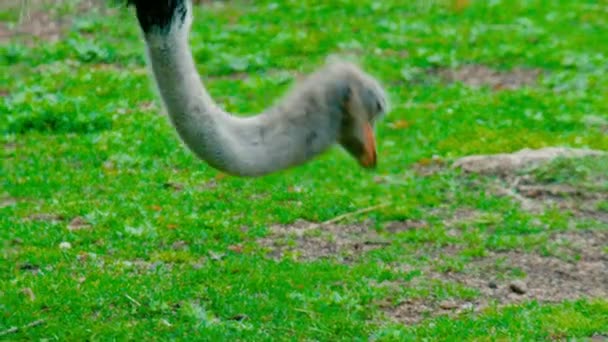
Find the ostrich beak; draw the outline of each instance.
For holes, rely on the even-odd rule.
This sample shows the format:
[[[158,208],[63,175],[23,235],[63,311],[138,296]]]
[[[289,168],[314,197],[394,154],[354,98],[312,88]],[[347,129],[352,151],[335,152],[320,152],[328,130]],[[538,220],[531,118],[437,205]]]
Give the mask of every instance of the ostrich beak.
[[[363,153],[359,156],[358,160],[361,166],[368,168],[375,168],[377,161],[376,146],[374,133],[373,129],[369,123],[365,123],[363,127],[364,133],[363,139],[364,149]]]

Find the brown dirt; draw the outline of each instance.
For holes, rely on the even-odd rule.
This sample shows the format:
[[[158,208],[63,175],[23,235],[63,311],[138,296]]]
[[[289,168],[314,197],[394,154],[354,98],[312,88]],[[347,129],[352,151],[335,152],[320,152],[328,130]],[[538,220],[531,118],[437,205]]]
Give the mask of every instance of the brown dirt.
[[[538,69],[534,69],[518,67],[507,71],[499,71],[483,65],[466,65],[455,69],[447,68],[433,70],[431,73],[438,76],[445,82],[460,82],[468,86],[477,88],[487,86],[495,90],[512,89],[516,89],[534,85],[537,81],[542,72]]]
[[[4,194],[0,195],[0,209],[7,207],[9,207],[17,204],[18,202],[19,201],[15,198],[7,194]]]
[[[68,230],[73,231],[77,231],[87,229],[91,227],[90,223],[84,218],[79,216],[77,216],[71,220],[67,227]]]
[[[564,147],[547,147],[539,149],[525,149],[512,153],[503,153],[488,155],[476,155],[468,156],[458,159],[453,163],[452,167],[459,168],[468,173],[475,173],[491,175],[510,175],[519,170],[535,167],[549,162],[559,157],[568,158],[576,158],[588,156],[606,155],[606,152],[596,150],[568,148]]]
[[[433,316],[483,310],[494,305],[504,306],[525,301],[554,302],[584,298],[608,298],[608,231],[603,223],[608,222],[608,213],[598,211],[597,201],[608,197],[596,189],[581,189],[566,185],[537,183],[532,176],[518,175],[518,170],[539,166],[558,157],[579,157],[585,155],[596,155],[602,152],[552,148],[541,150],[526,150],[514,155],[468,157],[455,164],[466,171],[498,176],[491,191],[499,195],[509,196],[521,202],[524,209],[541,211],[551,207],[571,210],[578,218],[592,219],[598,222],[595,230],[572,230],[553,233],[546,245],[551,247],[546,255],[521,250],[495,251],[466,263],[463,269],[444,271],[437,267],[460,252],[460,246],[424,247],[417,253],[429,260],[416,270],[422,273],[410,281],[384,282],[374,286],[387,286],[395,295],[377,303],[391,319],[401,323],[412,324]],[[300,221],[293,225],[278,225],[271,227],[271,234],[258,242],[268,249],[269,256],[277,259],[288,257],[304,261],[331,257],[343,262],[351,262],[359,255],[391,243],[391,239],[373,229],[370,224],[338,225],[321,225]],[[431,296],[400,298],[403,288],[428,289],[438,282],[475,289],[479,294],[473,299],[468,300],[457,298],[441,299]],[[479,219],[480,212],[462,207],[459,211],[448,214],[439,209],[428,214],[445,218],[444,223],[448,235],[460,235],[459,224]],[[424,221],[389,222],[384,231],[391,233],[427,227]],[[424,167],[441,168],[443,163],[431,162],[420,164],[419,174],[426,174]],[[413,270],[411,264],[392,264],[397,269],[403,271]]]
[[[515,199],[521,202],[523,209],[535,212],[542,212],[548,209],[553,208],[563,211],[567,211],[573,214],[576,218],[592,220],[601,223],[608,223],[608,212],[599,209],[599,203],[608,197],[608,193],[604,192],[595,191],[588,189],[581,189],[566,185],[540,184],[536,184],[529,178],[518,179],[512,190]]]
[[[4,23],[0,27],[0,42],[6,42],[11,38],[18,38],[27,39],[33,37],[37,37],[51,42],[56,41],[60,38],[61,34],[65,28],[69,25],[67,20],[59,18],[56,19],[51,17],[48,13],[42,12],[32,12],[25,18],[14,28],[8,28]]]
[[[608,298],[608,255],[603,249],[608,243],[608,230],[590,230],[557,233],[550,239],[555,242],[564,241],[570,242],[570,247],[564,247],[564,253],[575,254],[581,257],[576,261],[566,261],[561,258],[543,256],[516,251],[493,253],[483,258],[477,259],[467,264],[464,271],[456,273],[441,273],[428,269],[423,271],[423,276],[405,283],[383,283],[379,286],[388,286],[395,289],[402,287],[415,287],[422,282],[432,280],[459,284],[477,290],[480,295],[471,301],[459,299],[440,300],[431,296],[420,298],[410,298],[397,303],[380,302],[379,304],[390,318],[396,321],[409,324],[417,323],[427,317],[449,314],[456,314],[467,311],[480,311],[491,305],[506,305],[529,301],[549,303],[584,298]],[[503,273],[518,269],[525,274],[524,278],[517,280],[511,279]],[[525,293],[517,293],[521,286]]]
[[[471,300],[455,298],[441,300],[432,296],[407,298],[401,300],[388,298],[377,303],[385,312],[390,319],[407,324],[414,324],[426,318],[441,315],[452,315],[470,311],[478,312],[492,305],[506,305],[529,301],[536,301],[549,303],[584,298],[608,298],[608,254],[604,249],[608,244],[608,230],[574,230],[554,233],[547,243],[557,247],[554,256],[546,256],[517,250],[505,252],[491,252],[486,256],[469,261],[461,272],[452,271],[440,272],[433,266],[459,253],[459,248],[451,245],[419,252],[430,261],[420,271],[422,275],[406,282],[383,282],[375,285],[389,288],[397,294],[402,288],[428,288],[431,282],[457,284],[478,291],[479,296]],[[351,262],[359,255],[391,243],[367,224],[341,225],[327,225],[321,226],[305,221],[300,221],[293,225],[278,225],[271,227],[271,234],[258,242],[269,250],[269,256],[276,259],[291,257],[303,261],[332,257],[344,262]],[[392,233],[426,227],[423,221],[390,222],[384,230]],[[475,212],[464,211],[455,214],[454,221],[475,218]],[[411,270],[413,266],[405,264],[392,264],[393,269]]]
[[[517,175],[519,171],[532,169],[548,163],[558,158],[575,158],[607,155],[604,151],[555,147],[549,147],[541,149],[525,149],[509,154],[505,153],[489,155],[477,155],[464,157],[454,162],[451,167],[462,169],[464,172],[498,176],[499,178],[491,190],[496,195],[509,197],[521,203],[522,209],[534,212],[542,212],[551,208],[570,211],[578,218],[589,219],[608,224],[608,212],[602,211],[598,208],[599,201],[608,198],[608,193],[592,189],[584,189],[562,184],[546,184],[537,182],[533,177],[526,175]]]
[[[25,218],[25,220],[30,221],[39,221],[56,223],[65,220],[65,219],[66,218],[61,215],[49,213],[35,213],[37,214],[32,214]]]
[[[70,26],[72,22],[72,16],[90,11],[95,8],[106,9],[108,5],[102,0],[81,0],[76,8],[76,12],[68,15],[58,15],[47,8],[53,2],[42,0],[31,0],[26,2],[18,0],[5,0],[1,6],[2,10],[13,11],[19,11],[21,14],[20,20],[13,26],[9,26],[8,23],[0,23],[0,43],[5,43],[12,39],[19,39],[25,41],[29,41],[35,38],[41,39],[52,42],[57,41]]]
[[[330,257],[338,258],[345,262],[352,261],[355,256],[367,251],[380,248],[390,243],[368,224],[363,223],[350,225],[330,224],[321,225],[302,220],[290,225],[276,225],[269,228],[271,232],[267,237],[257,240],[259,244],[267,249],[270,257],[277,259],[289,256],[298,260],[306,261]],[[387,231],[394,233],[411,229],[415,229],[426,226],[424,222],[407,221],[391,223],[386,227]]]

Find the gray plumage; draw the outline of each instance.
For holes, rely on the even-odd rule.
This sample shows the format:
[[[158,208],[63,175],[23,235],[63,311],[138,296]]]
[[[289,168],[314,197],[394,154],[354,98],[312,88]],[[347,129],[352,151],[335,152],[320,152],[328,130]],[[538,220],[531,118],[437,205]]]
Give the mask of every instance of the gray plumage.
[[[375,142],[372,129],[376,119],[387,111],[386,93],[376,80],[351,63],[337,61],[329,62],[316,72],[294,86],[283,99],[260,114],[249,117],[237,117],[220,109],[206,90],[196,70],[188,42],[188,36],[192,19],[191,2],[184,0],[154,0],[150,1],[133,1],[146,41],[148,57],[159,91],[172,123],[183,141],[195,154],[213,167],[229,174],[241,176],[260,176],[301,164],[315,157],[337,142],[342,146],[365,167],[374,167],[376,163]]]

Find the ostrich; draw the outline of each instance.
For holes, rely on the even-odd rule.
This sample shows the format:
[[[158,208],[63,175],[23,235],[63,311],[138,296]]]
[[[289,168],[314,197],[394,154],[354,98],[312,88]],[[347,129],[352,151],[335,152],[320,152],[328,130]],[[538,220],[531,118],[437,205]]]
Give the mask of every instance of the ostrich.
[[[387,101],[385,92],[377,80],[349,62],[329,61],[318,70],[296,84],[282,99],[259,114],[249,117],[239,117],[226,112],[215,103],[205,88],[195,67],[188,40],[192,18],[192,0],[129,0],[128,4],[135,6],[136,15],[146,43],[148,60],[157,86],[171,122],[185,144],[194,154],[214,168],[231,175],[246,177],[262,176],[302,164],[322,153],[334,144],[340,144],[363,168],[374,168],[377,162],[374,123],[387,112]]]

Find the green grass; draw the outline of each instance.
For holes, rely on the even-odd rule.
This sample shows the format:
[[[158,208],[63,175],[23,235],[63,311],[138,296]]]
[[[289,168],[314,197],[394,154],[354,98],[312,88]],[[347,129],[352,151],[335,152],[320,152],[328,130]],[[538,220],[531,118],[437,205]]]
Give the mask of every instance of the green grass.
[[[1,197],[18,203],[0,208],[0,332],[44,318],[46,324],[3,337],[18,339],[107,340],[117,339],[297,340],[538,339],[588,337],[608,333],[608,300],[587,298],[552,304],[530,302],[451,317],[430,317],[412,325],[391,322],[377,303],[394,295],[371,283],[397,279],[405,284],[431,266],[440,271],[461,271],[467,262],[491,252],[519,249],[532,253],[542,249],[553,231],[568,229],[607,229],[605,221],[583,222],[558,209],[536,214],[523,211],[516,202],[489,192],[490,178],[464,176],[450,168],[426,177],[413,171],[415,163],[437,156],[448,159],[471,154],[515,151],[521,148],[558,145],[608,150],[608,129],[598,118],[608,119],[608,82],[607,5],[597,1],[475,1],[460,12],[445,2],[343,0],[338,3],[314,1],[234,1],[197,8],[190,42],[200,70],[212,95],[226,109],[247,115],[265,108],[291,84],[295,74],[313,71],[330,54],[350,55],[386,85],[394,109],[378,126],[379,166],[375,172],[364,171],[338,147],[304,166],[258,179],[223,177],[184,148],[164,115],[146,70],[143,43],[132,12],[121,9],[105,14],[97,10],[74,15],[74,0],[44,11],[74,18],[63,39],[53,43],[40,39],[13,38],[0,46],[0,105]],[[264,256],[264,248],[255,241],[268,235],[270,225],[292,223],[298,219],[321,221],[381,203],[390,205],[347,219],[370,222],[391,245],[361,254],[349,264],[334,259],[305,262],[289,257],[277,262]],[[472,62],[504,71],[520,65],[544,70],[536,86],[501,92],[439,82],[426,73],[430,68],[457,67]],[[606,159],[574,163],[562,160],[532,173],[543,182],[586,186],[606,193]],[[401,288],[401,297],[474,300],[480,293],[457,284],[423,281],[421,285]],[[426,227],[389,234],[383,226],[394,220],[426,221]],[[457,247],[455,259],[438,261],[418,251]],[[0,18],[13,27],[19,19],[13,9],[1,9]],[[478,214],[449,226],[446,221],[462,210]],[[91,227],[73,231],[67,227],[74,217],[82,217]],[[42,213],[61,216],[57,221],[28,219]],[[597,203],[598,211],[608,212],[606,200]],[[409,265],[411,274],[393,265]],[[70,242],[71,249],[60,249],[61,242]],[[23,292],[28,287],[36,298]]]

